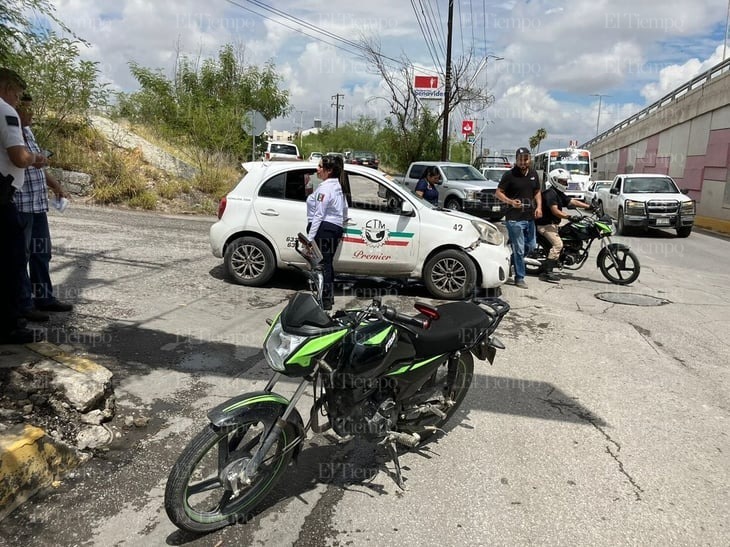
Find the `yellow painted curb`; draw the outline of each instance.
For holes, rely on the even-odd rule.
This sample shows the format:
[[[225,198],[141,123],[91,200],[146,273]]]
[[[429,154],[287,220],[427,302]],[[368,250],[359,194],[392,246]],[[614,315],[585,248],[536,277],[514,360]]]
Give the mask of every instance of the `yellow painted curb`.
[[[64,365],[71,369],[84,374],[91,374],[95,373],[108,372],[108,369],[88,359],[68,354],[56,346],[46,341],[26,344],[26,347],[37,353]]]
[[[698,227],[726,234],[730,234],[730,221],[715,218],[699,216],[695,216],[695,225]]]
[[[29,425],[17,425],[0,435],[0,521],[16,508],[42,489],[50,487],[59,475],[77,466],[79,461],[74,450],[51,439],[42,429]]]

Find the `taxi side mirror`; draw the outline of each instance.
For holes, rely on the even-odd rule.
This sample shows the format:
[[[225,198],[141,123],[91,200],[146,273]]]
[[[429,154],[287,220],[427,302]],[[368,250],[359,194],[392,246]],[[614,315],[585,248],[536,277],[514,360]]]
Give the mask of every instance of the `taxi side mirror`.
[[[400,213],[402,216],[406,216],[410,217],[415,216],[415,211],[412,204],[408,201],[407,200],[403,200],[401,207]]]

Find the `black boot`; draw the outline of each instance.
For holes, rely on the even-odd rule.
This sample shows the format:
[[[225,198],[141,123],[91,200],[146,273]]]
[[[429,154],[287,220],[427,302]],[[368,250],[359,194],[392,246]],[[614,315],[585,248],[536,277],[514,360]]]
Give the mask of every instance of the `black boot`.
[[[541,280],[548,282],[554,283],[558,283],[559,279],[557,275],[553,272],[557,262],[553,259],[546,259],[544,265],[544,270],[540,277]]]

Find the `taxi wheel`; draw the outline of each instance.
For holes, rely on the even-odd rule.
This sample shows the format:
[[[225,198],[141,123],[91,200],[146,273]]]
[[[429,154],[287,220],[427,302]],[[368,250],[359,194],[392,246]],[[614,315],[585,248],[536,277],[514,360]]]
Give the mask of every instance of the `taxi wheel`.
[[[476,267],[469,257],[464,253],[458,250],[448,249],[434,255],[426,264],[424,268],[424,282],[427,289],[435,298],[448,299],[464,299],[470,297],[474,292],[477,276]]]
[[[273,253],[266,243],[256,237],[242,237],[233,241],[227,246],[224,257],[224,263],[228,274],[236,283],[247,286],[261,286],[270,280],[276,269],[275,259]]]

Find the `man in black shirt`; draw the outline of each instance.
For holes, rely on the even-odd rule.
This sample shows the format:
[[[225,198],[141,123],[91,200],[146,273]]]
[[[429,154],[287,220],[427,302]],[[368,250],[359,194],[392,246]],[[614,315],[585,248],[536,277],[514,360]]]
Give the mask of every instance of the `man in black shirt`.
[[[536,245],[535,219],[541,218],[542,213],[540,185],[537,172],[530,167],[531,157],[529,149],[522,147],[517,149],[515,166],[503,175],[495,194],[498,199],[510,206],[505,215],[505,221],[512,250],[512,259],[515,271],[514,281],[516,286],[520,288],[527,288],[524,278],[526,273],[525,268],[524,258]]]
[[[544,265],[544,269],[541,280],[555,283],[559,281],[553,271],[563,247],[563,242],[558,232],[561,221],[570,217],[570,215],[562,211],[563,207],[578,207],[590,210],[590,205],[582,201],[568,197],[565,193],[570,175],[565,169],[555,169],[549,173],[550,185],[542,194],[542,216],[536,223],[538,232],[550,242],[551,247]]]

